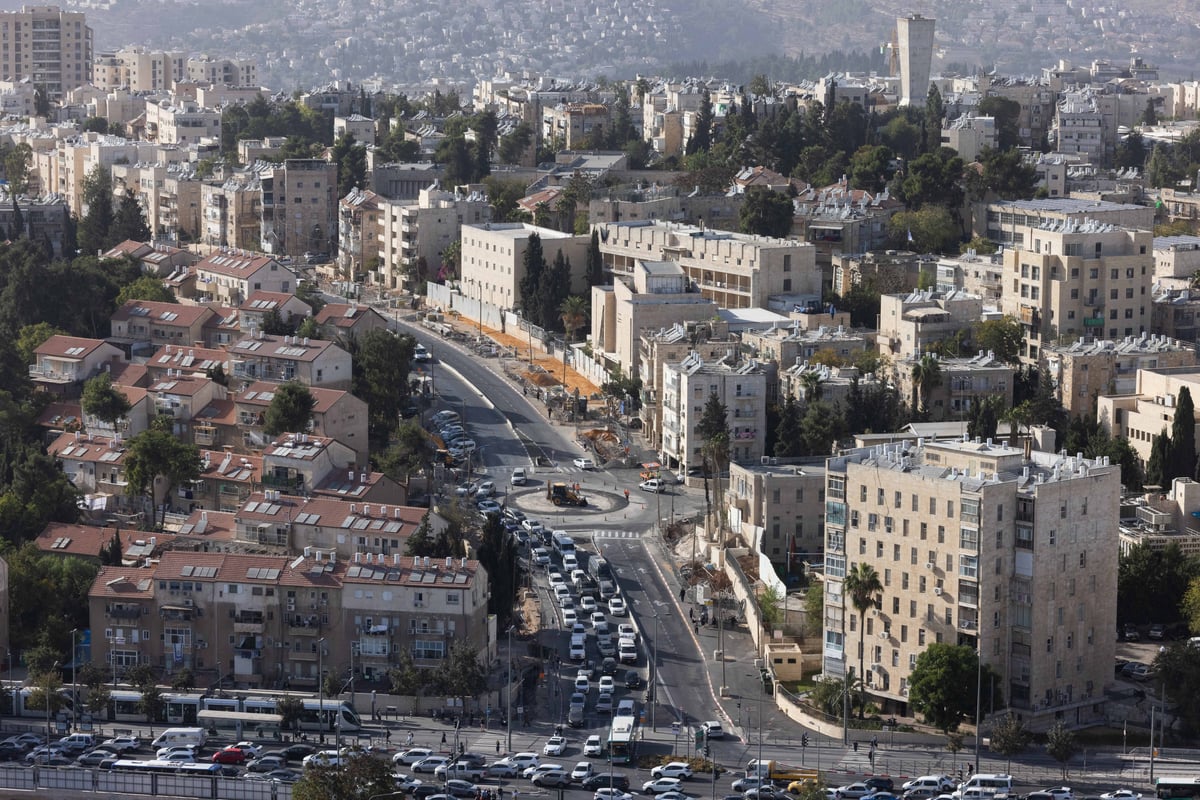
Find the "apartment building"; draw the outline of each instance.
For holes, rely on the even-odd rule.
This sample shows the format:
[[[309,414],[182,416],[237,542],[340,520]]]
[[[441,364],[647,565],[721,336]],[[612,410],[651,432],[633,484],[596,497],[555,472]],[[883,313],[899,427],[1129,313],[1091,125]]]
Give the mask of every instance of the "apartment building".
[[[405,283],[423,264],[426,277],[434,277],[441,265],[443,252],[451,243],[460,240],[462,225],[481,225],[491,221],[491,207],[485,194],[474,191],[464,192],[457,189],[449,191],[438,188],[436,184],[420,189],[416,201],[380,198],[378,202],[382,210],[378,271],[368,276],[371,282],[388,289],[412,288],[412,284]]]
[[[263,328],[266,320],[270,314],[278,314],[279,320],[286,324],[297,326],[304,320],[312,315],[312,307],[293,294],[278,292],[257,291],[250,294],[238,308],[237,321],[243,331],[252,332]]]
[[[956,257],[940,257],[936,264],[936,291],[943,295],[957,290],[966,294],[980,297],[982,301],[990,305],[998,305],[1002,293],[1003,259],[1002,254],[988,255],[980,255],[970,253]]]
[[[367,147],[375,146],[375,120],[357,113],[346,116],[334,116],[334,136],[335,140],[345,135],[352,136],[358,144]]]
[[[112,334],[108,341],[124,346],[144,351],[152,351],[169,344],[187,348],[205,341],[204,329],[216,318],[216,313],[208,306],[189,306],[173,303],[139,300],[128,300],[113,315],[110,320]]]
[[[1081,224],[1087,220],[1135,230],[1153,230],[1155,210],[1151,206],[1071,198],[1042,199],[993,202],[988,204],[976,215],[974,234],[1017,249],[1032,249],[1033,236],[1032,229],[1066,228]]]
[[[952,290],[945,294],[934,291],[917,291],[906,294],[886,294],[881,296],[877,340],[879,352],[899,358],[916,358],[934,346],[947,341],[954,342],[964,331],[969,342],[971,329],[982,317],[983,305],[982,298],[959,290]]]
[[[384,211],[378,195],[373,191],[354,188],[338,204],[339,236],[336,260],[340,274],[348,280],[361,280],[367,278],[366,271],[377,272],[383,240]]]
[[[723,308],[767,308],[770,296],[786,294],[821,298],[820,273],[816,266],[816,250],[811,244],[789,240],[720,231],[653,220],[597,224],[604,267],[616,277],[631,277],[639,261],[676,261],[703,296]]]
[[[230,377],[242,381],[266,381],[276,383],[297,380],[307,385],[335,389],[349,389],[352,380],[351,357],[347,351],[331,342],[304,337],[267,335],[261,332],[238,341],[228,348],[232,369]]]
[[[1169,491],[1164,494],[1154,491],[1122,502],[1120,526],[1120,545],[1122,558],[1127,556],[1134,547],[1144,547],[1160,553],[1170,547],[1177,547],[1184,558],[1200,557],[1200,522],[1191,514],[1200,508],[1200,484],[1190,478],[1180,477],[1173,480]]]
[[[725,356],[709,363],[693,351],[677,364],[668,363],[663,365],[661,460],[674,470],[702,465],[704,440],[696,431],[710,396],[716,394],[727,408],[727,424],[730,430],[729,461],[757,461],[762,457],[766,431],[766,374],[761,365],[751,359],[737,366],[726,362]]]
[[[208,56],[187,59],[185,67],[187,81],[199,84],[207,84],[255,89],[260,88],[257,72],[257,62],[252,59],[238,59],[212,58]]]
[[[618,279],[610,286],[594,286],[591,290],[591,342],[594,354],[612,366],[619,367],[625,375],[637,378],[640,374],[639,344],[644,331],[661,329],[686,322],[713,319],[717,312],[717,305],[691,288],[690,282],[679,265],[674,262],[638,261],[630,281]]]
[[[1013,365],[998,360],[991,351],[980,353],[972,357],[950,358],[936,357],[941,381],[936,385],[927,387],[919,402],[914,370],[922,356],[911,356],[896,360],[893,364],[892,382],[899,394],[901,401],[915,409],[920,401],[924,405],[931,421],[964,420],[973,404],[994,396],[1001,398],[1007,408],[1012,406],[1016,369]]]
[[[824,674],[858,673],[861,651],[867,691],[886,713],[908,713],[908,682],[918,656],[932,642],[970,646],[999,677],[998,691],[1030,730],[1041,731],[1060,720],[1075,727],[1104,719],[1104,687],[1111,681],[1115,642],[1120,467],[1076,456],[1020,450],[986,441],[921,441],[857,449],[827,461]],[[847,572],[861,564],[872,567],[883,587],[870,610],[860,616],[844,589]]]
[[[0,11],[0,80],[26,80],[45,87],[50,99],[59,100],[67,90],[92,82],[93,31],[87,24],[86,14],[80,12],[64,11],[58,6],[24,6],[18,11]]]
[[[1099,339],[1081,339],[1068,346],[1046,345],[1042,351],[1042,356],[1063,405],[1073,416],[1090,414],[1099,395],[1126,395],[1135,392],[1138,370],[1194,366],[1196,362],[1195,346],[1162,336],[1143,333],[1137,337],[1130,336],[1118,341]]]
[[[177,99],[172,101],[148,101],[145,110],[145,130],[147,139],[161,144],[176,145],[198,144],[205,140],[219,139],[221,132],[221,114],[219,110],[203,108],[193,101]]]
[[[1190,289],[1193,275],[1200,269],[1200,236],[1157,236],[1153,240],[1154,268],[1154,281],[1169,288]]]
[[[29,377],[36,388],[66,398],[76,398],[81,395],[84,382],[98,374],[108,362],[123,358],[121,349],[103,340],[68,336],[55,334],[34,350],[35,362],[29,366]]]
[[[323,337],[335,341],[340,341],[354,337],[360,337],[372,331],[389,331],[389,320],[371,306],[354,303],[326,303],[315,316],[314,321]]]
[[[826,476],[823,459],[784,459],[763,457],[759,463],[731,463],[724,501],[730,521],[758,538],[757,549],[769,558],[782,574],[798,574],[802,571],[801,562],[820,563],[823,559],[825,540],[824,525]]]
[[[832,222],[838,228],[827,228],[828,236],[824,233],[817,234],[811,229],[809,238],[818,248],[819,257],[826,244],[830,244],[829,263],[832,269],[831,289],[834,293],[844,296],[858,286],[869,284],[881,292],[899,292],[916,290],[921,283],[921,274],[931,268],[925,258],[909,251],[881,250],[869,250],[865,252],[854,248],[855,242],[851,241],[851,248],[844,252],[839,249],[844,241],[841,233],[833,233],[846,230],[849,221],[835,218]]]
[[[262,215],[260,240],[265,251],[273,254],[300,257],[306,252],[332,253],[336,247],[338,231],[336,165],[321,159],[288,159],[281,165],[259,164],[255,166],[262,188]]]
[[[544,109],[541,122],[543,141],[559,143],[555,148],[569,150],[586,149],[595,130],[607,130],[610,124],[610,109],[601,103],[563,103]]]
[[[1149,460],[1154,437],[1165,431],[1170,432],[1174,425],[1179,391],[1186,386],[1196,403],[1200,396],[1200,366],[1161,367],[1143,368],[1135,371],[1135,385],[1132,391],[1126,394],[1107,393],[1099,395],[1097,402],[1097,415],[1101,426],[1113,437],[1126,439],[1144,465]]]
[[[1037,364],[1043,344],[1068,342],[1085,335],[1114,339],[1148,332],[1151,323],[1153,270],[1152,233],[1148,230],[1132,230],[1085,216],[1058,221],[1045,221],[1030,225],[1017,232],[1024,241],[1003,252],[1004,286],[1000,310],[1021,321],[1025,336],[1021,357],[1023,363]]]
[[[146,388],[155,416],[169,418],[171,422],[171,433],[183,441],[192,442],[193,419],[205,408],[215,401],[225,399],[226,388],[205,376],[176,375],[169,375],[154,382]]]
[[[88,507],[93,509],[136,512],[142,509],[143,495],[130,496],[125,470],[126,448],[120,436],[106,436],[81,432],[68,432],[60,435],[47,449],[47,454],[59,464],[67,478],[85,497]]]
[[[195,299],[201,302],[214,302],[238,307],[254,292],[262,291],[288,294],[293,293],[298,284],[298,279],[294,273],[271,256],[241,249],[223,248],[214,251],[192,268],[196,276],[198,295]]]
[[[985,148],[995,149],[997,145],[997,135],[994,117],[962,115],[946,123],[942,131],[941,138],[943,145],[955,149],[966,164],[975,161]]]
[[[187,57],[183,51],[151,51],[141,47],[131,46],[110,52],[104,52],[97,55],[93,64],[93,81],[97,88],[108,91],[127,88],[130,92],[151,92],[171,89],[185,77]]]
[[[570,261],[572,294],[583,293],[585,285],[586,254],[591,237],[574,235],[526,223],[489,223],[461,226],[461,281],[468,296],[500,308],[511,309],[521,306],[520,286],[525,274],[524,258],[532,235],[540,237],[543,255],[547,265],[552,265],[560,252]]]
[[[263,193],[261,182],[256,179],[245,180],[240,176],[233,176],[220,183],[201,182],[197,184],[203,223],[202,240],[205,244],[225,248],[254,251],[260,250]]]
[[[741,342],[729,335],[729,323],[719,320],[701,322],[678,324],[656,331],[642,332],[639,345],[639,373],[642,377],[642,391],[640,417],[643,424],[643,434],[649,446],[659,450],[662,440],[662,411],[664,365],[681,362],[693,350],[702,358],[713,361],[738,351]]]
[[[299,557],[166,551],[157,563],[147,568],[103,567],[89,593],[94,663],[107,664],[118,676],[133,665],[146,664],[172,674],[185,668],[205,676],[229,675],[239,685],[276,688],[316,688],[319,668],[329,674],[348,674],[352,667],[367,681],[382,679],[406,650],[419,668],[435,668],[447,657],[450,642],[465,641],[479,649],[481,662],[488,663],[495,653],[494,624],[486,614],[487,573],[475,560],[429,561],[397,556],[382,561],[361,553],[347,562],[308,548]]]

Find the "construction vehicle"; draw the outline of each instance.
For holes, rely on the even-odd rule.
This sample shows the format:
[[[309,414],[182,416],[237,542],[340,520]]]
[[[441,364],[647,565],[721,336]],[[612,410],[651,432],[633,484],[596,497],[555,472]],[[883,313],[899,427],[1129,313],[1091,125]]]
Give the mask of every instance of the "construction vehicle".
[[[756,777],[765,778],[778,782],[808,781],[817,782],[820,776],[818,770],[785,764],[774,760],[765,760],[752,759],[747,766],[746,773],[747,777]]]
[[[557,482],[548,485],[547,490],[547,499],[552,501],[555,506],[569,505],[582,507],[587,506],[587,499],[573,489],[574,488],[563,482]]]

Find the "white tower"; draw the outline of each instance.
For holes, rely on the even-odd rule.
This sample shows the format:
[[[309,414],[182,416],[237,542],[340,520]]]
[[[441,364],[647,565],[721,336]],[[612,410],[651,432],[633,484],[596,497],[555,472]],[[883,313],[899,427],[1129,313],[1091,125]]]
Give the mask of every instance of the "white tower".
[[[897,19],[897,36],[899,51],[900,83],[899,105],[923,107],[927,99],[934,42],[935,20],[914,15]]]

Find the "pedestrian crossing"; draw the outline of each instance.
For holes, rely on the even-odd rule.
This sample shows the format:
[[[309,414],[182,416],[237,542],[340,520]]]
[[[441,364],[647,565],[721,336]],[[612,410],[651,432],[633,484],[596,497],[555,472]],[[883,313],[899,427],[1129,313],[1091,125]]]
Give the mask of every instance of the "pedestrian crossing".
[[[640,538],[640,533],[635,531],[615,530],[600,530],[598,529],[591,532],[592,539],[606,539],[610,540],[617,539],[623,539],[627,540]]]

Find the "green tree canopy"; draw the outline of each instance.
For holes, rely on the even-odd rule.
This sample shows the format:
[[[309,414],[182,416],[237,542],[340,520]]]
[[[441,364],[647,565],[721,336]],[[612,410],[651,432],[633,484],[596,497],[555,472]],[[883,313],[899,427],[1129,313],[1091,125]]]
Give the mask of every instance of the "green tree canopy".
[[[93,416],[110,425],[127,416],[131,407],[124,393],[114,386],[109,372],[101,372],[99,375],[85,382],[82,393],[81,403],[84,413]]]
[[[129,187],[121,196],[120,202],[116,210],[109,236],[109,241],[114,245],[124,241],[134,241],[144,243],[149,243],[153,235],[146,221],[145,216],[137,196],[133,189]]]
[[[980,116],[990,116],[994,118],[997,135],[997,149],[1003,151],[1014,149],[1020,144],[1019,133],[1020,102],[996,95],[992,95],[983,98],[978,105],[977,112]]]
[[[909,700],[914,709],[921,713],[926,722],[945,732],[956,730],[962,719],[975,711],[976,691],[979,668],[978,657],[971,647],[932,642],[918,657],[909,679]]]
[[[121,289],[116,298],[116,304],[120,306],[131,300],[138,300],[154,302],[173,303],[178,302],[173,292],[164,285],[162,279],[148,275],[140,278],[126,285]]]
[[[858,643],[859,675],[864,674],[865,658],[865,616],[867,611],[874,607],[883,588],[879,575],[871,564],[864,562],[856,562],[847,572],[843,586],[844,597],[849,600],[851,605],[858,614]],[[860,714],[865,714],[865,683],[860,683]]]
[[[398,795],[389,762],[364,752],[355,753],[351,747],[351,754],[339,765],[317,766],[306,769],[302,777],[292,787],[292,797],[296,800],[369,800],[373,798],[388,798]]]
[[[739,230],[744,233],[780,238],[786,237],[791,229],[795,212],[792,198],[786,194],[765,189],[758,189],[747,192],[745,199],[739,211]]]
[[[906,249],[920,253],[958,253],[960,236],[959,229],[950,212],[938,205],[927,205],[915,211],[902,211],[893,215],[888,224],[890,242],[898,249]]]
[[[997,359],[1012,364],[1017,364],[1024,341],[1024,334],[1020,323],[1013,316],[1006,316],[999,319],[989,320],[976,323],[972,335],[976,348],[982,352],[992,352]]]
[[[110,237],[114,222],[113,193],[113,185],[110,171],[102,166],[96,166],[84,178],[82,188],[82,203],[86,210],[79,222],[77,233],[77,240],[81,253],[89,255],[97,255],[109,249],[113,243]]]
[[[373,330],[357,338],[352,347],[354,394],[369,405],[369,434],[372,441],[381,445],[388,441],[398,424],[400,410],[409,396],[409,375],[416,342],[410,335],[398,335],[382,330]]]
[[[1068,776],[1068,763],[1077,751],[1077,744],[1075,735],[1060,719],[1046,732],[1046,752],[1062,766],[1062,774],[1064,781]]]
[[[288,381],[277,387],[271,402],[265,414],[264,433],[274,437],[285,432],[302,433],[307,431],[316,401],[310,389],[298,381]]]
[[[152,428],[140,433],[128,440],[125,463],[126,475],[130,489],[135,492],[146,494],[150,497],[152,506],[157,499],[155,490],[157,482],[161,481],[163,498],[170,498],[175,487],[198,478],[200,466],[199,453],[195,446],[185,443],[169,433]],[[165,520],[167,502],[162,503],[163,520]]]

